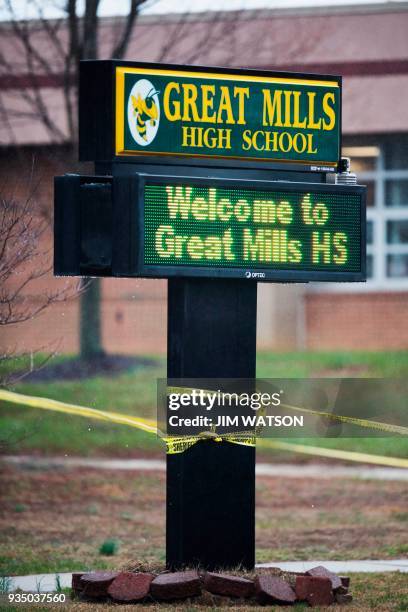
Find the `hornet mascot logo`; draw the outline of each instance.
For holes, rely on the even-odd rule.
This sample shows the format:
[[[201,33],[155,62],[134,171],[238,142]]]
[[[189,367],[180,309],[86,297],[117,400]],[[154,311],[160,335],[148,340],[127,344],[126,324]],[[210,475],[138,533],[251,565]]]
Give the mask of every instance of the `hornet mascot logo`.
[[[161,93],[155,89],[151,82],[146,79],[141,79],[135,83],[130,93],[128,104],[128,122],[131,133],[134,139],[139,145],[144,147],[150,144],[154,140],[159,126],[160,118],[160,107],[158,94]]]

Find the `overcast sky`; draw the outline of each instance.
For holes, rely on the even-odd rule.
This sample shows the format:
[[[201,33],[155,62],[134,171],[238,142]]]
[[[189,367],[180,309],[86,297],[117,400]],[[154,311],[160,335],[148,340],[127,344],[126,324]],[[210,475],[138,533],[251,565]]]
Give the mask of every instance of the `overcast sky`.
[[[265,8],[282,8],[316,6],[350,5],[363,4],[382,4],[385,0],[263,0],[149,0],[142,12],[152,14],[159,14],[175,12],[195,12],[214,9],[221,10],[227,10]],[[18,18],[30,18],[38,16],[38,6],[42,6],[45,17],[54,18],[62,15],[56,6],[65,4],[64,0],[10,0]],[[103,16],[117,15],[127,12],[130,0],[101,0],[99,14]],[[0,19],[8,19],[9,15],[5,7],[9,0],[0,0]],[[387,5],[397,4],[403,0],[388,0]]]

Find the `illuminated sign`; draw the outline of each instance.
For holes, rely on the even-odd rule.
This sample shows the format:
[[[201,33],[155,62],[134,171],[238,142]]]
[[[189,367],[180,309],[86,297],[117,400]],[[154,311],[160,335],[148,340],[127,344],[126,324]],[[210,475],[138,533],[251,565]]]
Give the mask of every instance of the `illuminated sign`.
[[[267,168],[289,163],[299,168],[326,172],[335,170],[340,159],[341,115],[341,77],[226,68],[210,68],[129,62],[112,61],[85,61],[80,64],[79,146],[81,160],[107,160],[129,158],[138,163],[150,163],[154,158],[165,163],[187,163],[191,165],[227,165],[231,167],[257,165]]]
[[[281,182],[241,181],[218,179],[182,178],[141,175],[139,186],[139,275],[160,277],[183,276],[237,277],[262,280],[307,280],[360,281],[365,279],[365,241],[364,222],[365,216],[364,187]]]
[[[116,67],[116,155],[145,154],[188,156],[305,162],[335,166],[339,158],[340,110],[340,84],[338,78],[301,77],[295,74],[291,76],[269,73],[214,72],[195,69],[182,69],[146,68],[135,66]]]

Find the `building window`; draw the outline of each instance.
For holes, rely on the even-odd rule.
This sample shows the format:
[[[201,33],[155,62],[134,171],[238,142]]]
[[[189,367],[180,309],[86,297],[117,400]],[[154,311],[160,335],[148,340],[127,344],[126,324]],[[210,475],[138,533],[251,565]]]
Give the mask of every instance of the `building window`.
[[[408,289],[408,135],[391,137],[375,145],[363,146],[351,146],[343,148],[343,155],[351,158],[351,170],[357,174],[358,183],[367,185],[367,289]]]

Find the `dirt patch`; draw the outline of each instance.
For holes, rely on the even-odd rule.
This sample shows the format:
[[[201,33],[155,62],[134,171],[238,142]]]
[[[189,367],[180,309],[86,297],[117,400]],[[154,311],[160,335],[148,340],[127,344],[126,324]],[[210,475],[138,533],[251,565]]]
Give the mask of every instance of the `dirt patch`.
[[[49,382],[61,380],[69,381],[86,379],[98,376],[104,376],[113,377],[128,371],[133,371],[141,367],[154,367],[158,364],[152,359],[122,355],[105,354],[94,358],[90,361],[79,358],[71,359],[55,364],[50,363],[39,369],[27,374],[24,378],[25,382]]]
[[[2,465],[0,481],[2,504],[0,511],[1,571],[7,575],[61,571],[81,571],[87,569],[118,568],[135,559],[163,564],[165,555],[165,474],[161,472],[142,472],[132,473],[78,469],[59,471],[33,471]],[[399,558],[405,554],[408,497],[406,483],[373,481],[266,478],[257,478],[256,534],[257,562],[312,559]],[[119,542],[119,554],[109,557],[98,554],[101,544],[109,538]]]

